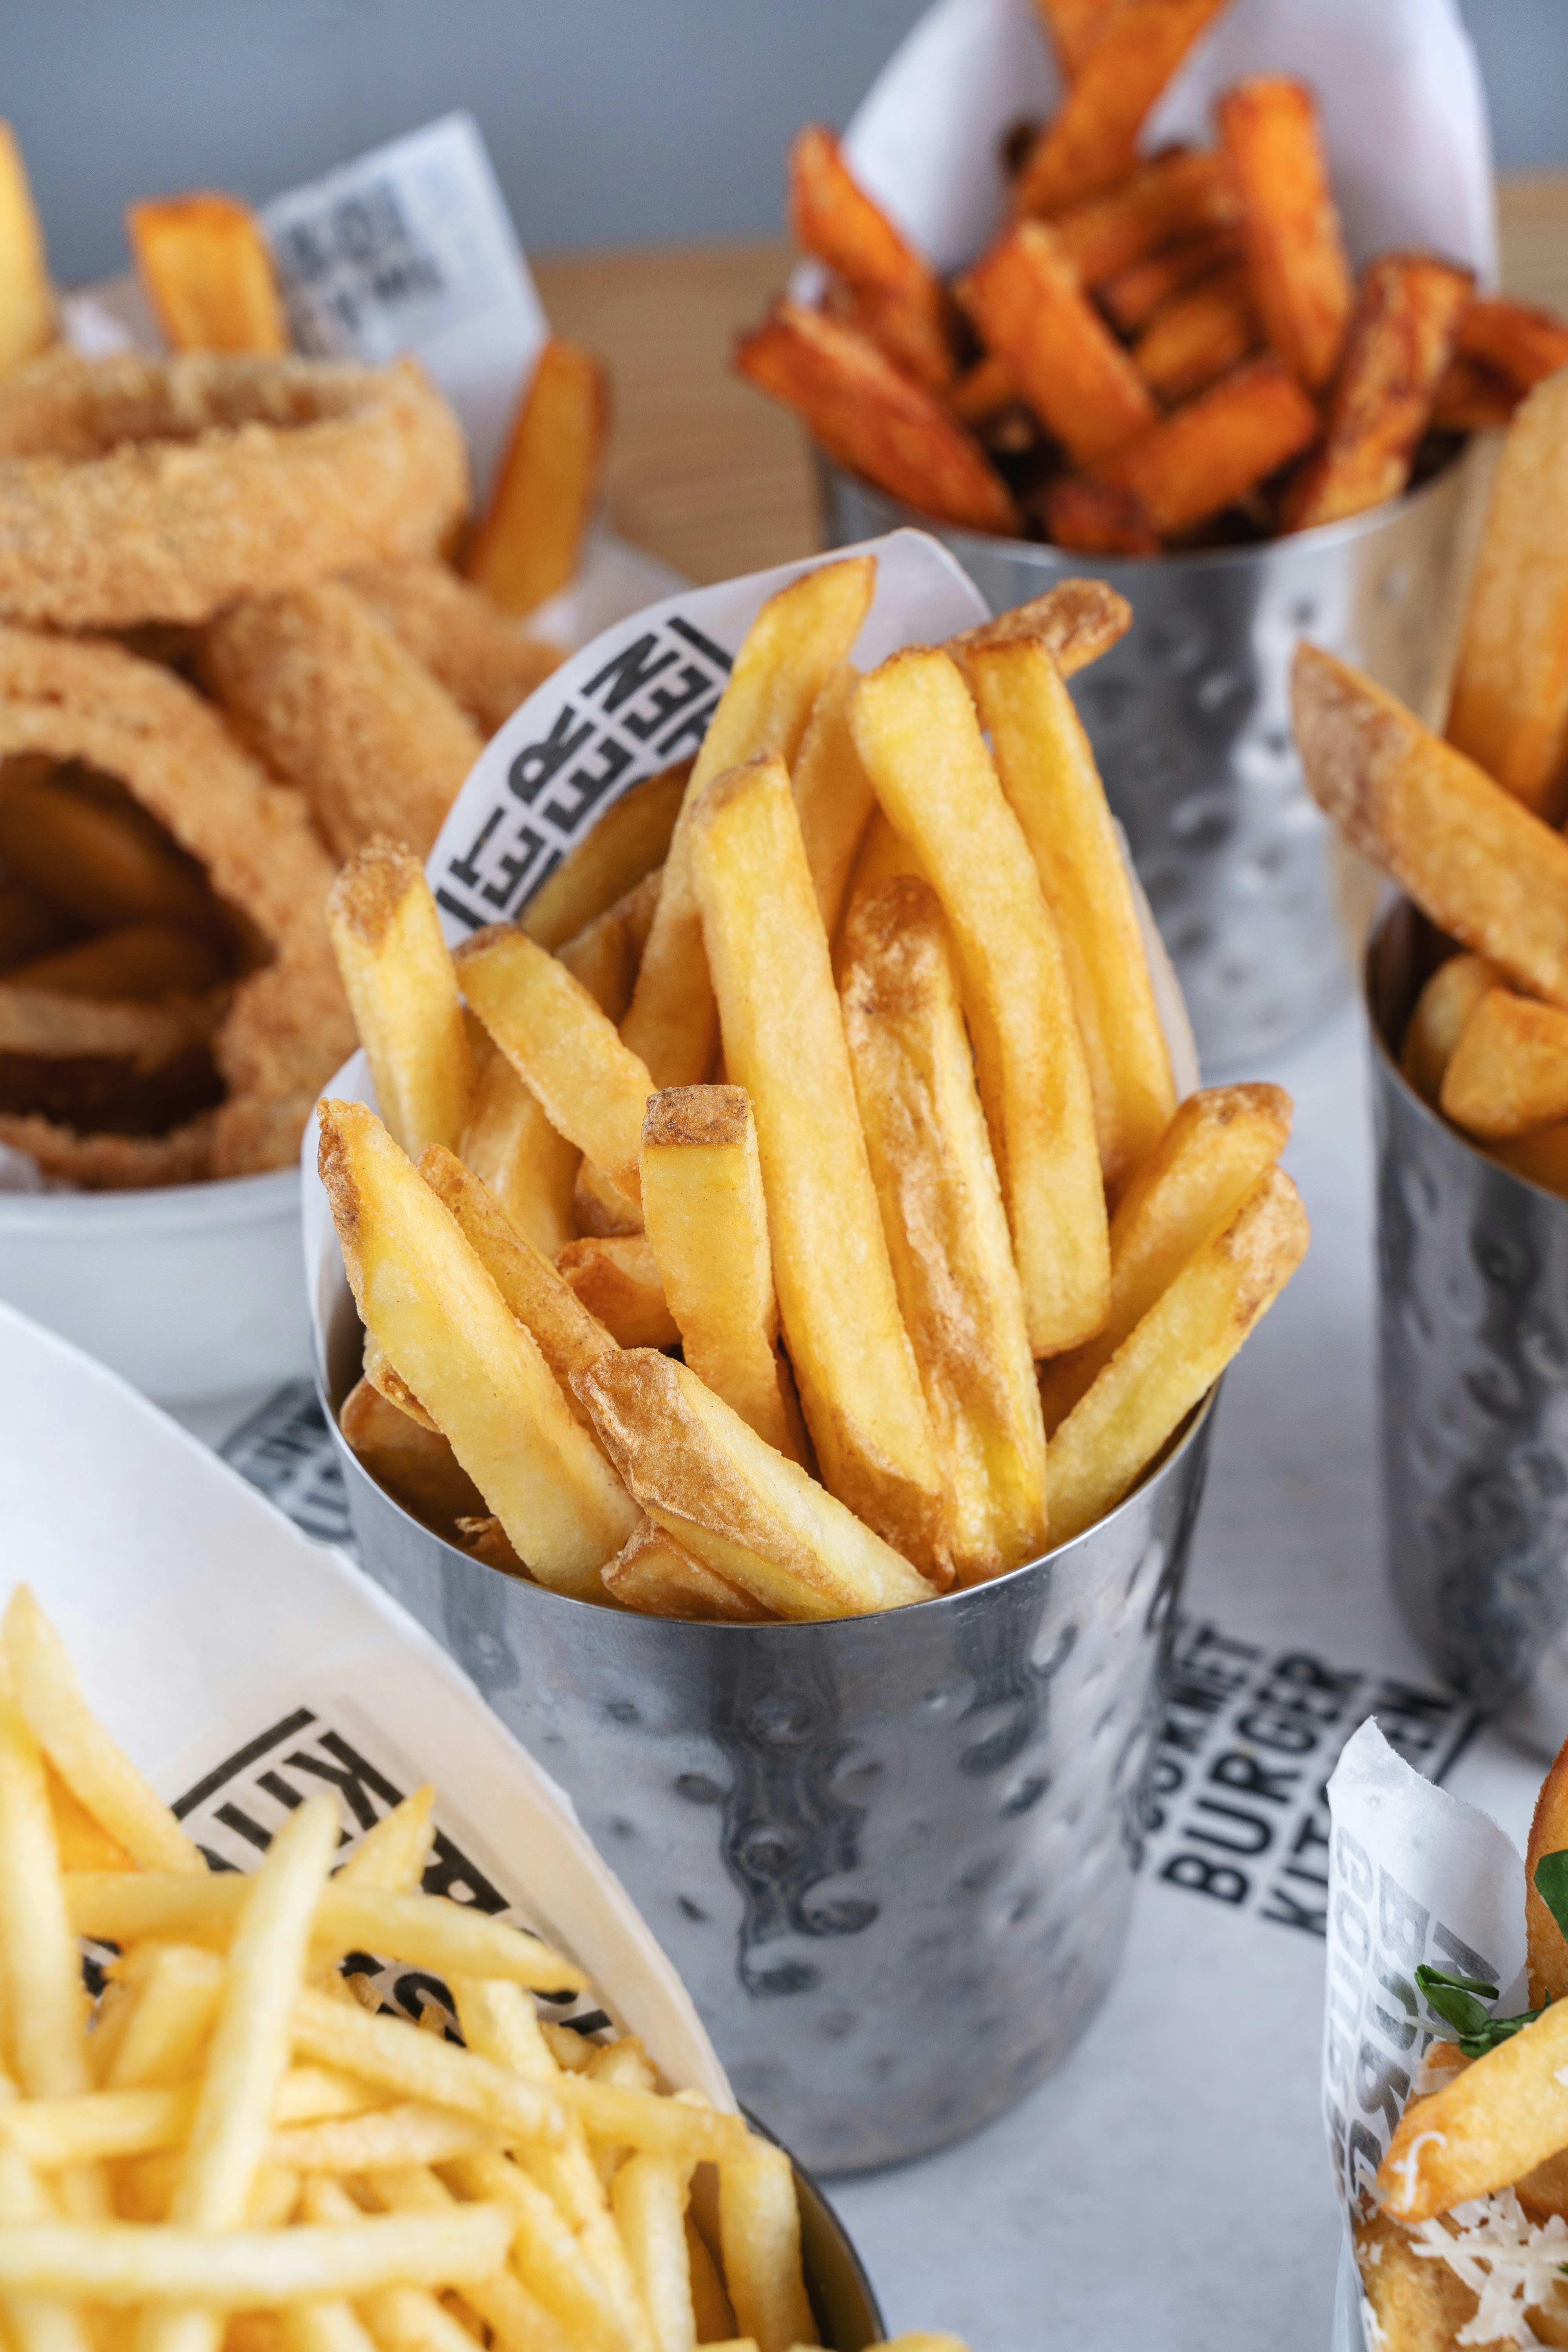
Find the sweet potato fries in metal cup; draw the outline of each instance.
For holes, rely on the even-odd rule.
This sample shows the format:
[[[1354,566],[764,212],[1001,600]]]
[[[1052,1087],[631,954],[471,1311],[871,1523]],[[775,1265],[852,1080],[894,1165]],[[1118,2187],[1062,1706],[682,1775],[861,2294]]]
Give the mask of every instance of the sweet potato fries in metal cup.
[[[1116,642],[1131,614],[1109,589],[1079,581],[942,645],[904,646],[863,677],[849,660],[877,586],[874,554],[801,571],[756,613],[693,762],[626,792],[554,872],[516,924],[490,925],[449,954],[418,857],[390,840],[367,844],[333,887],[331,932],[380,1103],[322,1102],[319,1164],[366,1337],[364,1376],[342,1408],[342,1433],[371,1474],[426,1524],[489,1563],[575,1598],[718,1622],[839,1616],[904,1605],[1005,1573],[1091,1527],[1152,1467],[1301,1258],[1307,1220],[1279,1160],[1290,1108],[1278,1087],[1243,1085],[1177,1098],[1137,897],[1065,678]]]

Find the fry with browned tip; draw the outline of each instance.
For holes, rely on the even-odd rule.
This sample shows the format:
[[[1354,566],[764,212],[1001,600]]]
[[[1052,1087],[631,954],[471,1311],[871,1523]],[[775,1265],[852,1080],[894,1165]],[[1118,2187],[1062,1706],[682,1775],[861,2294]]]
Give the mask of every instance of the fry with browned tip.
[[[126,208],[125,227],[138,277],[170,345],[175,351],[279,353],[290,348],[288,325],[267,241],[255,213],[240,200],[219,193],[203,192],[142,202]]]
[[[1142,123],[1192,47],[1226,0],[1123,0],[1099,38],[1092,44],[1059,111],[1042,133],[1025,163],[1016,189],[1016,202],[1021,211],[1047,215],[1111,186],[1131,168]]]
[[[681,1546],[666,1528],[645,1517],[602,1574],[605,1590],[620,1606],[640,1613],[700,1622],[756,1622],[768,1621],[773,1612]]]
[[[468,1119],[473,1089],[473,1068],[456,978],[434,900],[419,860],[400,845],[376,835],[339,874],[327,904],[333,948],[388,1130],[414,1160],[429,1145],[456,1147]]]
[[[1027,219],[1016,222],[965,275],[959,294],[989,348],[1001,353],[1036,415],[1075,461],[1088,463],[1138,437],[1155,422],[1156,404],[1138,369],[1094,310],[1060,238],[1044,223]]]
[[[796,134],[789,156],[790,223],[796,242],[836,272],[858,299],[873,335],[893,362],[931,390],[941,392],[952,381],[953,355],[948,331],[950,304],[942,282],[849,171],[836,134],[822,125],[810,125]]]

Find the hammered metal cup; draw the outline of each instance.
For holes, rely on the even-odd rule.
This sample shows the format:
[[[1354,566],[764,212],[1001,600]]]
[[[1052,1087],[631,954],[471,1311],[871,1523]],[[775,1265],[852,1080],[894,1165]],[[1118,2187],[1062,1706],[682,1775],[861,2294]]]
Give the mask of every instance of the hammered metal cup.
[[[1441,681],[1449,631],[1449,572],[1467,469],[1458,462],[1417,491],[1365,517],[1252,547],[1150,559],[1110,560],[947,527],[913,513],[858,478],[821,467],[827,539],[839,546],[911,522],[949,546],[995,612],[1013,607],[1072,575],[1103,578],[1131,603],[1135,619],[1126,637],[1077,680],[1072,690],[1158,925],[1176,969],[1205,1069],[1257,1062],[1320,1022],[1351,992],[1352,954],[1339,913],[1331,836],[1306,788],[1289,723],[1289,663],[1303,635],[1353,663],[1418,710]]]
[[[581,1603],[492,1570],[446,1543],[394,1503],[337,1440],[362,1561],[464,1666],[497,1713],[558,1780],[684,1978],[742,2100],[809,2166],[837,2175],[919,2156],[973,2131],[1016,2103],[1063,2059],[1108,1991],[1121,1949],[1143,1832],[1162,1664],[1203,1484],[1213,1405],[1211,1395],[1158,1469],[1110,1516],[1072,1543],[987,1585],[895,1612],[826,1622],[748,1627],[681,1622]],[[360,1329],[344,1287],[321,1391],[330,1425],[359,1368]]]
[[[1367,961],[1376,1154],[1383,1446],[1388,1567],[1395,1597],[1412,1631],[1440,1674],[1527,1748],[1549,1758],[1568,1735],[1568,1202],[1498,1165],[1430,1109],[1399,1072],[1398,1055],[1409,1013],[1443,946],[1410,906],[1394,907],[1373,933]]]

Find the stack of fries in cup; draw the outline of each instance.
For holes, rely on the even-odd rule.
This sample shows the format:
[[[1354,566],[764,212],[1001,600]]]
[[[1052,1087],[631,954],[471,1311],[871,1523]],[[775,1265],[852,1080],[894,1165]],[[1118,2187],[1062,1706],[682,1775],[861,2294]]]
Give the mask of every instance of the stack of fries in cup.
[[[762,607],[689,772],[651,780],[616,803],[513,925],[490,926],[448,955],[418,860],[393,843],[371,845],[335,886],[332,934],[382,1108],[324,1101],[319,1161],[367,1339],[363,1379],[342,1409],[344,1437],[395,1496],[484,1559],[576,1598],[721,1622],[834,1616],[902,1605],[1004,1573],[1091,1527],[1161,1456],[1302,1256],[1307,1221],[1279,1159],[1290,1106],[1276,1087],[1222,1087],[1177,1103],[1134,891],[1064,678],[1113,644],[1131,619],[1123,599],[1078,582],[943,646],[906,647],[863,677],[848,660],[876,590],[874,556],[808,569]]]
[[[1240,82],[1217,101],[1215,148],[1136,152],[1145,118],[1225,0],[1039,0],[1068,94],[1051,122],[1020,127],[1009,144],[1013,216],[991,247],[949,286],[855,181],[830,131],[805,130],[791,157],[791,215],[796,240],[830,274],[820,307],[787,298],[738,345],[739,371],[801,412],[825,455],[921,512],[972,530],[1042,539],[1078,551],[1123,556],[1252,541],[1344,520],[1390,499],[1442,462],[1461,432],[1507,422],[1521,396],[1568,359],[1568,327],[1541,311],[1475,296],[1471,273],[1429,253],[1386,252],[1353,277],[1328,173],[1314,95],[1303,82],[1272,75]]]
[[[1400,1064],[1412,1087],[1493,1159],[1544,1187],[1568,1196],[1568,847],[1560,826],[1568,807],[1568,371],[1542,384],[1523,404],[1501,453],[1463,635],[1444,741],[1390,696],[1321,650],[1303,645],[1295,661],[1295,725],[1311,791],[1347,837],[1401,886],[1443,937],[1443,959],[1426,983],[1404,1036]]]
[[[292,1812],[253,1875],[217,1873],[90,1713],[59,1640],[23,1586],[14,1593],[0,1633],[0,2333],[16,2352],[471,2352],[476,2341],[512,2352],[785,2352],[820,2341],[803,2276],[795,2179],[787,2155],[690,2091],[667,2095],[637,2038],[594,2039],[541,2019],[529,1994],[584,1986],[583,1972],[530,1933],[420,1887],[435,1834],[429,1787],[387,1814],[333,1871],[342,1831],[335,1794],[311,1796]],[[366,1965],[407,1962],[433,1984],[417,2023],[381,2002]],[[900,2352],[963,2352],[954,2338],[918,2333],[898,2338]],[[100,1957],[96,2011],[84,1997],[81,1937]]]

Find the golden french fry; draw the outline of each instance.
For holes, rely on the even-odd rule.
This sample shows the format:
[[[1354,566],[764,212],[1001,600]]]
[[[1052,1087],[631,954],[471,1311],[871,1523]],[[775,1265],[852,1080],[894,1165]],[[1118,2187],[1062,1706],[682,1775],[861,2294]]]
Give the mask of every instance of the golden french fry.
[[[629,1238],[640,1236],[644,1229],[640,1203],[588,1158],[580,1160],[573,1185],[574,1238]]]
[[[715,776],[757,754],[774,750],[786,763],[793,762],[823,686],[850,649],[873,600],[876,560],[861,556],[816,567],[768,599],[750,626],[698,754],[668,854],[659,901],[643,953],[631,1008],[622,1029],[626,1042],[651,1070],[659,1087],[700,1083],[706,1077],[717,1037],[718,1019],[690,862],[690,815],[698,798]]]
[[[458,949],[455,960],[458,981],[468,1002],[502,1053],[539,1098],[552,1124],[603,1170],[635,1203],[638,1196],[637,1164],[643,1108],[654,1087],[646,1066],[622,1040],[588,993],[558,960],[514,927],[498,925],[482,929]]]
[[[949,647],[959,658],[1021,639],[1039,645],[1049,654],[1064,678],[1076,675],[1116,644],[1132,625],[1132,608],[1126,599],[1101,581],[1068,579],[1037,596],[953,637]]]
[[[55,311],[43,237],[18,143],[10,124],[0,121],[0,376],[45,350],[56,338]]]
[[[875,806],[874,793],[856,751],[848,714],[859,673],[847,661],[829,675],[817,698],[791,776],[805,850],[827,935],[834,936],[846,898],[849,877]]]
[[[239,200],[218,193],[197,193],[134,204],[127,208],[125,225],[132,258],[142,287],[168,341],[175,351],[279,353],[289,350],[290,339],[268,243],[255,213]]]
[[[1096,478],[1111,488],[1131,492],[1142,504],[1154,530],[1163,535],[1183,532],[1235,502],[1320,437],[1320,415],[1311,401],[1277,359],[1264,356],[1245,364],[1161,421],[1151,431],[1095,466]]]
[[[756,1129],[747,1096],[739,1087],[668,1089],[651,1097],[644,1121],[641,1169],[647,1237],[687,1365],[770,1444],[804,1465],[806,1448],[790,1375],[777,1350],[778,1316]]]
[[[915,844],[952,929],[978,1074],[1024,1292],[1031,1347],[1037,1356],[1057,1353],[1092,1335],[1106,1317],[1109,1278],[1107,1228],[1090,1087],[1061,944],[1022,828],[1005,798],[962,673],[945,652],[915,648],[895,655],[861,684],[853,716],[857,740],[884,810],[898,831]]]
[[[644,2153],[630,2158],[616,2173],[610,2190],[615,2219],[651,2324],[657,2352],[686,2352],[696,2344],[696,2327],[684,2219],[688,2185],[682,2168],[671,2158]]]
[[[510,2267],[503,2267],[485,2279],[466,2284],[461,2301],[485,2328],[498,2352],[533,2352],[552,2336],[549,2315]],[[363,2192],[376,2208],[389,2212],[438,2214],[450,2210],[458,2201],[455,2192],[423,2163],[410,2162],[376,2171],[364,2179]],[[404,2330],[382,2328],[396,2341],[404,2339]],[[432,2309],[446,2317],[442,2305],[433,2305]],[[427,2336],[423,2332],[417,2339],[423,2347]]]
[[[1495,963],[1508,978],[1532,992],[1568,1008],[1568,842],[1462,754],[1430,733],[1405,707],[1365,677],[1316,646],[1303,642],[1294,657],[1293,688],[1294,732],[1310,790],[1347,838],[1394,878],[1441,931]]]
[[[1568,1749],[1567,1746],[1557,1756],[1541,1785],[1533,1811],[1526,1854],[1526,1924],[1529,1952],[1529,2002],[1534,2008],[1563,1998],[1568,1991],[1568,1941],[1534,1885],[1536,1867],[1544,1855],[1568,1850]]]
[[[134,1858],[86,1808],[44,1754],[46,1786],[62,1868],[134,1869]]]
[[[304,1990],[296,1997],[290,2028],[295,2050],[421,2104],[481,2118],[521,2140],[559,2141],[566,2127],[566,2116],[554,2087],[526,2082],[439,2037],[409,2030],[405,2021],[391,2015],[372,2015],[356,2005],[343,2004],[321,1992]]]
[[[1568,2143],[1568,2004],[1557,2001],[1531,2024],[1468,2066],[1444,2088],[1407,2105],[1376,2177],[1385,2212],[1403,2222],[1419,2221],[1515,2182]]]
[[[791,2160],[782,2149],[752,2140],[743,2156],[721,2166],[720,2212],[725,2279],[739,2326],[756,2341],[760,2352],[788,2352],[791,2347],[808,2344],[817,2331],[801,2272],[799,2216]]]
[[[1110,1221],[1110,1310],[1102,1330],[1081,1348],[1040,1368],[1040,1391],[1047,1433],[1055,1430],[1200,1247],[1222,1232],[1278,1160],[1289,1135],[1291,1103],[1284,1089],[1262,1083],[1205,1089],[1182,1102],[1154,1150],[1134,1176]]]
[[[373,1334],[365,1333],[363,1353],[363,1380],[383,1400],[432,1435],[440,1436],[437,1424],[390,1361]]]
[[[1308,85],[1284,77],[1260,77],[1235,85],[1219,100],[1216,111],[1226,163],[1241,201],[1251,299],[1272,347],[1309,391],[1320,392],[1328,384],[1341,358],[1354,304],[1354,289],[1336,205],[1331,189],[1316,105]]]
[[[1154,1149],[1175,1109],[1175,1091],[1132,889],[1091,748],[1051,654],[1038,642],[1017,641],[966,646],[962,656],[1005,797],[1023,830],[1060,938],[1091,1090],[1102,1172],[1108,1187],[1117,1191]]]
[[[548,1257],[575,1234],[571,1201],[581,1152],[552,1126],[538,1099],[503,1054],[492,1053],[477,1080],[467,1123],[458,1147],[458,1156],[491,1190],[519,1234]]]
[[[1489,991],[1501,983],[1500,971],[1481,957],[1461,953],[1448,958],[1427,980],[1408,1021],[1400,1055],[1400,1066],[1407,1080],[1431,1107],[1437,1108],[1447,1063],[1470,1013]]]
[[[533,1576],[556,1589],[587,1594],[596,1589],[598,1571],[629,1535],[637,1515],[590,1438],[570,1412],[537,1343],[515,1318],[456,1222],[363,1106],[329,1102],[321,1106],[321,1167],[362,1318],[425,1404]]]
[[[1068,1542],[1115,1507],[1142,1476],[1278,1296],[1306,1251],[1310,1229],[1298,1195],[1289,1178],[1276,1169],[1247,1198],[1228,1225],[1194,1254],[1059,1425],[1047,1446],[1054,1539]]]
[[[690,2285],[699,2342],[707,2348],[734,2340],[735,2321],[719,2267],[689,2208],[685,2217]]]
[[[359,849],[339,874],[328,899],[328,919],[338,967],[370,1065],[384,1124],[405,1152],[416,1160],[429,1144],[456,1148],[468,1118],[473,1090],[473,1068],[453,966],[422,864],[409,850],[378,835]]]
[[[928,878],[917,849],[896,832],[880,806],[874,808],[845,892],[844,906],[847,908],[864,894],[901,874]],[[833,956],[836,976],[842,977],[844,923],[842,913],[834,937]]]
[[[603,812],[591,829],[530,899],[519,918],[519,926],[543,947],[553,950],[615,904],[665,860],[693,762],[687,759],[632,786]]]
[[[1263,341],[1245,271],[1234,267],[1219,270],[1197,285],[1175,296],[1154,313],[1134,344],[1132,355],[1136,368],[1152,392],[1168,406],[1206,387],[1238,366]]]
[[[464,556],[462,571],[508,612],[523,616],[569,583],[576,572],[603,471],[610,419],[609,381],[602,364],[584,350],[554,337],[545,346],[517,414],[484,518]]]
[[[931,1459],[930,1423],[908,1335],[902,1322],[860,1126],[825,934],[783,761],[758,760],[713,783],[698,807],[692,825],[692,856],[710,962],[721,1010],[727,1072],[750,1096],[759,1139],[779,1307],[804,1411],[828,1489],[909,1559],[944,1580],[947,1573],[947,1497]]]
[[[360,2296],[390,2281],[456,2286],[493,2273],[507,2256],[510,2217],[489,2203],[461,2205],[442,2217],[367,2217],[356,2212],[354,2226],[221,2231],[117,2222],[90,2225],[44,2223],[0,2231],[0,2294],[80,2298],[116,2308],[150,2303],[202,2307],[220,2319],[225,2311],[275,2307],[322,2297]]]
[[[411,1895],[419,1891],[436,1834],[432,1816],[435,1795],[434,1786],[427,1784],[403,1800],[365,1834],[351,1856],[336,1874],[340,1884]]]
[[[1091,46],[1059,111],[1041,134],[1023,166],[1015,191],[1016,204],[1023,212],[1047,214],[1110,188],[1132,168],[1138,135],[1145,117],[1194,42],[1225,0],[1122,0],[1098,40]]]
[[[1381,2213],[1353,2222],[1352,2232],[1363,2294],[1390,2352],[1451,2352],[1479,2305],[1478,2295],[1447,2263],[1422,2253],[1405,2226]]]
[[[629,1006],[639,957],[622,914],[615,908],[597,916],[555,950],[559,960],[586,991],[612,1024],[619,1024]]]
[[[269,2146],[271,2160],[298,2171],[341,2174],[379,2173],[406,2165],[440,2164],[498,2148],[502,2144],[498,2127],[409,2101],[356,2117],[330,2119],[273,2132]]]
[[[1045,222],[1017,220],[963,278],[959,294],[988,348],[1001,354],[1041,424],[1078,463],[1099,459],[1144,433],[1156,421],[1156,405],[1139,371],[1097,312],[1062,242]]]
[[[680,1336],[667,1299],[658,1263],[650,1242],[643,1235],[586,1236],[567,1244],[557,1255],[556,1271],[584,1311],[598,1321],[615,1346],[664,1348],[679,1345]]]
[[[112,2090],[71,2099],[16,2101],[0,2109],[0,2141],[40,2171],[51,2172],[77,2163],[129,2157],[183,2144],[188,2137],[199,2093],[196,2083],[174,2086]]]
[[[645,1518],[602,1575],[605,1589],[619,1604],[637,1612],[702,1622],[761,1622],[772,1613],[683,1548],[666,1529]]]
[[[910,1565],[797,1465],[769,1447],[683,1366],[652,1350],[626,1350],[576,1376],[578,1393],[588,1405],[608,1452],[647,1514],[699,1559],[782,1617],[801,1618],[855,1614],[928,1598],[932,1588]]]
[[[505,2205],[513,2231],[513,2259],[532,2294],[564,2331],[569,2343],[605,2343],[620,2347],[627,2337],[612,2294],[601,2273],[589,2263],[570,2225],[543,2189],[524,2169],[500,2158],[480,2156],[461,2160],[448,2168],[448,2178],[467,2195],[489,2199]]]
[[[357,2302],[374,2344],[413,2352],[462,2352],[475,2338],[452,2308],[420,2286],[391,2282],[376,2285]],[[356,2183],[358,2195],[352,2198],[339,2181],[320,2174],[307,2177],[300,2202],[306,2223],[353,2229],[365,2220],[366,2207],[377,2207],[390,2217],[403,2221],[402,2200],[387,2195],[385,2177]],[[455,2202],[441,2192],[432,2175],[425,2175],[437,2191],[433,2210],[415,2215],[416,2227],[449,2220]],[[485,2291],[505,2273],[498,2270],[465,2283],[461,2304],[478,2318],[476,2297],[485,2300]],[[539,2340],[536,2330],[523,2337],[524,2343]],[[507,2346],[504,2332],[496,2340]]]
[[[482,1509],[483,1499],[475,1485],[458,1465],[447,1439],[437,1430],[428,1429],[389,1401],[366,1379],[355,1384],[340,1411],[339,1424],[345,1441],[370,1475],[417,1519],[442,1527]]]
[[[1445,1116],[1481,1139],[1522,1136],[1568,1118],[1568,1012],[1522,997],[1503,987],[1493,987],[1479,998],[1459,1034],[1441,1082],[1440,1107]]]
[[[90,2056],[100,2084],[106,2091],[166,2086],[186,2081],[195,2056],[209,2034],[223,1981],[222,1963],[210,1952],[173,1942],[142,1946],[119,1965],[115,1979],[125,1997],[116,2015],[95,2025]]]
[[[953,1557],[959,1581],[971,1584],[1038,1556],[1047,1540],[1046,1444],[1021,1289],[959,1000],[945,921],[929,884],[904,876],[852,902],[846,921],[843,992],[846,1030],[860,1113],[903,1317],[914,1347],[934,1433],[953,1497]]]
[[[1447,724],[1448,740],[1535,813],[1553,822],[1563,816],[1568,782],[1568,471],[1562,460],[1568,436],[1568,375],[1559,375],[1534,389],[1521,407],[1502,447],[1471,588]]]

